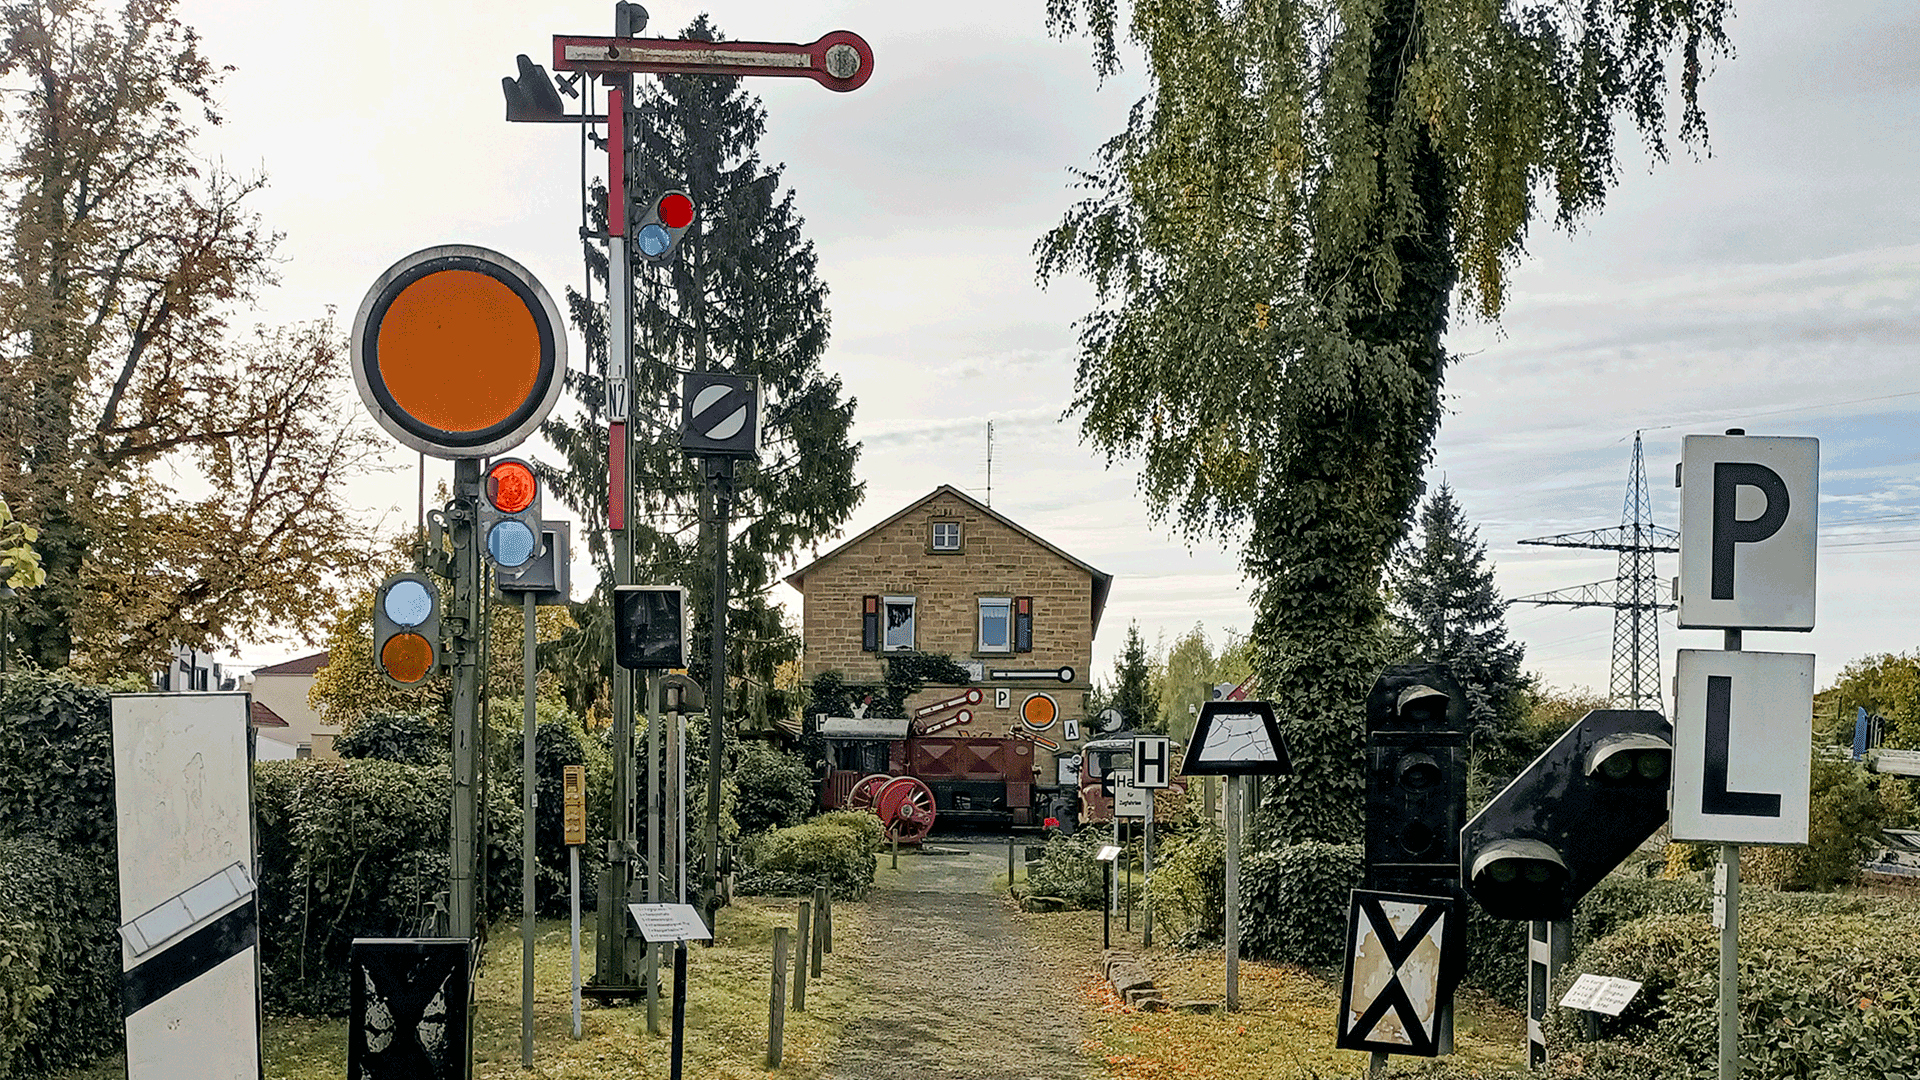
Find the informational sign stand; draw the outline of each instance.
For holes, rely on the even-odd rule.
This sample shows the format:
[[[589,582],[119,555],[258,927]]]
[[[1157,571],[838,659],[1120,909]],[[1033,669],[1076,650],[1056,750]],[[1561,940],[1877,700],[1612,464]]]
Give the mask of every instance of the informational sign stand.
[[[671,1028],[670,1080],[682,1080],[687,984],[687,940],[710,940],[712,935],[697,909],[685,903],[628,904],[628,910],[642,937],[651,944],[673,943],[674,947],[674,979]]]
[[[1171,740],[1166,736],[1136,736],[1133,753],[1135,786],[1147,790],[1142,831],[1143,891],[1143,946],[1151,946],[1153,942],[1153,914],[1151,882],[1153,871],[1154,812],[1157,799],[1154,792],[1171,786],[1172,776]]]
[[[1738,915],[1740,845],[1803,843],[1807,840],[1812,699],[1812,655],[1741,652],[1743,630],[1810,631],[1814,626],[1818,503],[1818,439],[1751,436],[1732,428],[1723,436],[1687,435],[1676,480],[1682,489],[1678,626],[1724,630],[1724,651],[1680,650],[1677,664],[1672,829],[1674,839],[1720,844],[1714,912],[1720,932],[1719,1080],[1734,1080],[1739,1076]]]
[[[1239,850],[1245,799],[1245,777],[1252,775],[1283,775],[1292,772],[1285,741],[1270,701],[1216,700],[1202,705],[1180,771],[1183,776],[1226,776],[1225,955],[1225,1007],[1230,1011],[1238,1010],[1239,902]]]
[[[563,840],[568,845],[571,927],[571,965],[572,1033],[575,1040],[582,1039],[581,1002],[579,850],[586,841],[586,815],[585,768],[582,764],[563,767]]]
[[[261,1075],[260,985],[248,694],[241,693],[113,694],[111,704],[123,975],[121,985],[129,1080],[253,1080]]]

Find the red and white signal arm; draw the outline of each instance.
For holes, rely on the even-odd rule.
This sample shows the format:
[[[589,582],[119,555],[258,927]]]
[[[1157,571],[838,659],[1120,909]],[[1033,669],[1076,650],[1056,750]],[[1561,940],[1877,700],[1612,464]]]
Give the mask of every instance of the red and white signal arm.
[[[1679,627],[1805,631],[1814,627],[1818,484],[1818,439],[1803,437],[1690,435],[1684,438],[1679,480],[1682,490],[1678,623]]]

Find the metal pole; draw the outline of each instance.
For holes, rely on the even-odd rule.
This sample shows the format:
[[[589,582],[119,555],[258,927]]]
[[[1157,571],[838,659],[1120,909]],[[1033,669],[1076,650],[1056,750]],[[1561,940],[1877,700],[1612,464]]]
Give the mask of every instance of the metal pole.
[[[1015,867],[1015,838],[1010,835],[1007,841],[1007,861],[1009,881],[1009,894],[1013,894]]]
[[[1151,848],[1154,820],[1154,813],[1157,791],[1149,790],[1143,827],[1143,946],[1151,946],[1153,942],[1152,901],[1151,887],[1152,869]]]
[[[714,573],[711,624],[710,685],[707,709],[709,724],[708,801],[705,830],[706,862],[706,886],[712,910],[717,910],[719,903],[719,820],[724,743],[728,567],[728,542],[734,461],[729,458],[708,458],[705,467],[713,493]]]
[[[1740,1072],[1739,1046],[1740,1038],[1738,1003],[1738,920],[1740,845],[1722,844],[1719,853],[1719,877],[1724,892],[1723,919],[1720,928],[1718,1046],[1719,1080],[1737,1080]],[[1742,631],[1728,628],[1724,633],[1724,649],[1738,652],[1742,647]]]
[[[569,845],[571,912],[571,978],[572,1000],[572,1033],[575,1040],[582,1039],[582,1023],[580,921],[579,862],[579,845]]]
[[[670,1080],[681,1080],[684,1048],[688,952],[685,941],[677,941],[674,947],[674,980],[672,1007],[672,1034],[670,1068]]]
[[[671,739],[674,774],[673,784],[678,804],[674,812],[674,850],[676,899],[680,903],[686,903],[689,884],[687,789],[687,723],[683,712],[676,719],[669,733]]]
[[[661,737],[662,717],[658,674],[649,670],[644,682],[645,704],[648,718],[646,740],[646,873],[645,898],[648,903],[660,903],[662,888],[662,779]],[[646,981],[649,1035],[659,1035],[659,1001],[660,947],[650,941],[646,946]]]
[[[1125,883],[1123,888],[1124,924],[1126,930],[1131,932],[1131,913],[1132,909],[1131,884],[1131,860],[1125,851],[1125,844],[1123,844],[1119,862],[1124,862]],[[1131,827],[1123,827],[1123,834],[1131,833]]]
[[[1235,1012],[1239,1006],[1238,980],[1239,944],[1239,864],[1240,828],[1239,807],[1242,777],[1229,775],[1226,779],[1226,814],[1227,828],[1225,866],[1225,966],[1226,976],[1225,1009]]]
[[[533,1068],[533,990],[535,915],[534,908],[536,800],[536,664],[537,634],[535,593],[523,592],[523,676],[524,680],[523,761],[522,945],[523,949],[521,1027],[521,1052],[523,1068]]]
[[[1103,950],[1111,949],[1111,938],[1110,934],[1112,907],[1111,898],[1113,890],[1113,880],[1110,871],[1103,874],[1103,880],[1104,892],[1102,908],[1103,914]]]
[[[478,713],[480,674],[478,653],[482,630],[478,616],[480,572],[475,513],[481,474],[480,462],[475,458],[456,459],[453,498],[449,520],[452,537],[452,677],[451,700],[452,738],[452,787],[449,901],[449,934],[456,938],[473,938],[475,930],[476,793],[474,783],[474,742]]]
[[[789,928],[780,925],[773,930],[774,955],[771,986],[767,1062],[768,1068],[777,1068],[780,1064],[783,1050],[784,1028],[786,1005],[786,968]]]

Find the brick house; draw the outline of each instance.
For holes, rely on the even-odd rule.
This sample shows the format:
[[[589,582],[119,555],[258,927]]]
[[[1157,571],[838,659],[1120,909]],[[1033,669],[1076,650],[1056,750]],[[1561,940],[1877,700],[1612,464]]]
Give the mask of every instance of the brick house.
[[[947,655],[973,671],[970,687],[928,686],[908,701],[909,713],[978,689],[968,721],[941,730],[944,736],[1003,737],[1011,733],[1034,738],[1034,777],[1045,785],[1059,781],[1057,758],[1069,757],[1092,732],[1086,723],[1085,696],[1091,685],[1092,645],[1113,579],[950,485],[944,485],[785,578],[803,596],[803,679],[836,670],[852,683],[881,681],[883,654],[906,649]],[[939,722],[938,712],[922,722]]]

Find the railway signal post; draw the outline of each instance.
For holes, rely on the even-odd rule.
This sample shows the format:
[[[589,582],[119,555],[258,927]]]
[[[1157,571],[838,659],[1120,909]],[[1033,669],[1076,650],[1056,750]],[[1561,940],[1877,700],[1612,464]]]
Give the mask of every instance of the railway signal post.
[[[653,192],[638,213],[630,213],[634,141],[632,127],[633,75],[644,74],[810,78],[832,91],[847,92],[864,85],[873,72],[873,51],[857,33],[836,30],[811,43],[732,41],[721,42],[639,37],[648,22],[645,8],[636,3],[616,3],[613,36],[556,35],[552,40],[552,69],[598,80],[606,89],[605,113],[588,113],[590,93],[580,93],[581,114],[570,118],[545,69],[524,55],[517,58],[518,78],[503,79],[508,121],[605,123],[607,162],[608,325],[609,527],[613,534],[615,586],[636,584],[632,538],[625,515],[633,499],[631,410],[635,375],[632,337],[633,251],[651,259],[669,258],[699,210],[682,192]],[[637,900],[631,806],[635,796],[632,761],[637,679],[617,665],[613,673],[613,724],[616,796],[607,892]],[[613,993],[637,991],[637,972],[623,962],[634,934],[625,919],[602,909],[595,984]],[[717,812],[724,654],[716,658],[711,709],[713,778],[709,796]],[[717,822],[709,822],[708,890],[716,903],[718,894]],[[721,590],[715,607],[724,633],[725,595]],[[714,480],[731,494],[731,463],[725,475]]]

